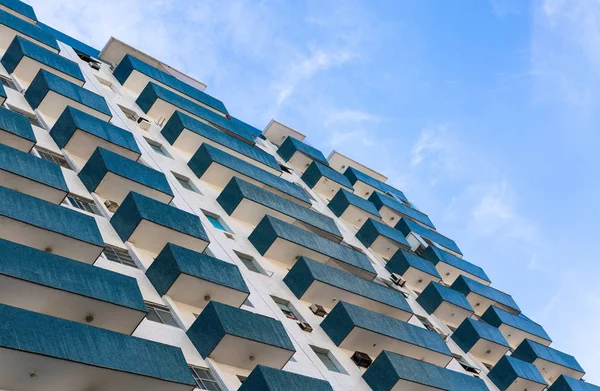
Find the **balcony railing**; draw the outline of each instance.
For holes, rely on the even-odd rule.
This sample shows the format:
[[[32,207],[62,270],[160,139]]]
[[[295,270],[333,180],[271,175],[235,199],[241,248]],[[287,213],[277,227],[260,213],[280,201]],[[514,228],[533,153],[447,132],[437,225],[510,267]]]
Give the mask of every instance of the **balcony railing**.
[[[307,186],[322,196],[329,200],[342,188],[347,190],[353,193],[354,190],[348,179],[342,174],[336,171],[331,168],[314,160],[304,172],[301,179],[305,182]]]
[[[401,218],[397,225],[396,223],[395,229],[400,230],[406,237],[410,234],[417,234],[422,238],[436,243],[448,251],[458,257],[462,257],[462,253],[454,241],[436,232],[405,218]]]
[[[451,285],[459,275],[464,275],[485,285],[490,285],[491,281],[482,268],[439,248],[432,246],[428,246],[423,253],[422,256],[434,265],[439,272],[446,284]]]
[[[442,279],[441,276],[433,265],[428,261],[412,253],[399,249],[386,265],[387,270],[400,276],[405,280],[407,285],[413,289],[420,292],[431,282],[439,283]]]
[[[370,176],[352,167],[348,167],[344,172],[344,175],[349,179],[350,183],[354,186],[356,194],[363,198],[368,199],[374,191],[378,191],[384,194],[392,194],[401,199],[407,201],[407,199],[403,193],[393,187]]]
[[[54,36],[50,33],[44,30],[38,26],[27,21],[4,10],[0,9],[0,53],[4,53],[10,44],[16,36],[21,36],[43,47],[56,53],[60,51],[58,44]]]
[[[542,391],[546,389],[547,384],[537,368],[532,364],[519,360],[509,356],[503,356],[491,370],[488,375],[489,378],[500,391],[505,391],[510,389],[514,389],[516,383],[518,388],[530,391]]]
[[[328,205],[329,209],[337,216],[355,227],[359,228],[369,219],[381,220],[381,216],[374,206],[373,204],[354,194],[344,189],[340,189],[336,195],[331,200]]]
[[[382,220],[393,227],[401,218],[405,217],[411,219],[416,222],[426,226],[431,229],[435,229],[435,226],[427,215],[404,204],[396,200],[378,192],[373,192],[368,199],[376,208],[382,217]]]
[[[517,315],[521,312],[517,304],[511,296],[492,287],[481,283],[477,281],[461,275],[454,282],[451,286],[452,289],[465,295],[477,315],[480,316],[492,305],[503,309]]]
[[[315,161],[328,166],[327,160],[322,152],[311,146],[292,137],[287,137],[278,149],[277,152],[282,159],[287,162],[300,172],[304,173],[307,168]]]
[[[0,0],[0,9],[31,23],[35,24],[37,22],[37,18],[34,9],[30,5],[18,0]]]
[[[364,246],[369,248],[386,260],[392,259],[398,250],[409,250],[411,246],[406,240],[402,233],[376,220],[368,218],[356,234],[356,237]]]
[[[510,346],[500,331],[496,328],[487,324],[487,323],[469,318],[466,318],[460,325],[451,336],[454,341],[463,351],[471,354],[482,362],[488,365],[495,365],[501,357],[505,355],[510,348]]]
[[[30,152],[37,141],[30,122],[26,117],[3,107],[0,107],[0,143],[1,143],[25,152]],[[1,97],[3,90],[0,93],[0,97]],[[0,98],[0,102],[4,101]],[[5,93],[3,98],[6,98]]]
[[[417,299],[417,301],[426,312],[435,316],[447,325],[453,328],[458,327],[464,320],[473,315],[474,311],[466,297],[461,293],[437,283],[431,282],[421,293]]]
[[[327,381],[294,373],[259,365],[251,373],[238,390],[239,391],[333,391],[332,387]]]
[[[485,313],[481,316],[481,320],[499,329],[512,348],[519,346],[524,339],[530,339],[547,346],[551,344],[552,341],[542,326],[521,315],[516,315],[493,306],[490,306]]]

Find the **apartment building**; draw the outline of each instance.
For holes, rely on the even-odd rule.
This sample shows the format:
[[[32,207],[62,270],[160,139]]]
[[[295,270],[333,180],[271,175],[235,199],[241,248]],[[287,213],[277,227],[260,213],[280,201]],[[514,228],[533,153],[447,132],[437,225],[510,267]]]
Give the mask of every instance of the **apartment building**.
[[[348,391],[483,391],[600,391],[600,387],[582,381],[585,371],[573,356],[555,349],[544,327],[522,313],[514,297],[493,287],[493,277],[467,258],[447,233],[438,232],[431,217],[417,208],[403,192],[389,184],[385,176],[335,150],[328,156],[309,144],[302,133],[272,119],[262,132],[227,110],[225,103],[206,92],[206,85],[113,37],[99,51],[38,21],[33,8],[17,0],[0,0],[0,355],[0,389],[14,391]]]

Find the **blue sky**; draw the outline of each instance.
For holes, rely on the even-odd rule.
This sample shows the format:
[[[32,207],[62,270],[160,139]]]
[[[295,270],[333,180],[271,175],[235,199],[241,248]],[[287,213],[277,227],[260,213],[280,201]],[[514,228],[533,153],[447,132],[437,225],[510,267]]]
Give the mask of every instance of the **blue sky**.
[[[100,49],[112,35],[208,83],[208,92],[223,100],[231,113],[262,130],[272,117],[306,134],[307,141],[327,154],[334,148],[386,174],[394,184],[431,217],[440,231],[456,240],[468,260],[483,267],[498,288],[512,294],[526,315],[543,324],[559,349],[576,356],[588,373],[587,380],[600,384],[600,341],[595,330],[600,321],[600,257],[595,245],[600,229],[599,133],[600,105],[600,2],[596,0],[477,0],[445,1],[435,0],[197,1],[142,0],[87,2],[76,0],[30,0],[42,21]]]

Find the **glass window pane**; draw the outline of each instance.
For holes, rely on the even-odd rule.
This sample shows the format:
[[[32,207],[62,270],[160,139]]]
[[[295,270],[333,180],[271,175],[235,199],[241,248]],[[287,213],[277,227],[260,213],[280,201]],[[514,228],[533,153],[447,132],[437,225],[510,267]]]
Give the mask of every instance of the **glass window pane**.
[[[319,352],[315,352],[316,354],[323,363],[327,368],[328,370],[339,373],[340,371],[330,358],[328,353]]]
[[[207,215],[208,220],[209,220],[214,227],[223,231],[228,231],[221,222],[220,219],[216,218],[212,216]]]
[[[245,259],[241,259],[242,263],[245,265],[248,270],[258,273],[260,273],[260,271],[252,261],[252,260]]]
[[[179,327],[179,326],[169,311],[157,308],[156,311],[161,319],[163,324],[170,325],[170,326]]]
[[[148,307],[149,311],[146,317],[146,319],[154,322],[161,323],[162,323],[161,319],[158,316],[154,310],[154,309],[149,306]]]
[[[195,191],[195,190],[191,185],[188,180],[184,179],[180,177],[176,176],[177,181],[181,184],[182,187],[186,189],[191,191]]]

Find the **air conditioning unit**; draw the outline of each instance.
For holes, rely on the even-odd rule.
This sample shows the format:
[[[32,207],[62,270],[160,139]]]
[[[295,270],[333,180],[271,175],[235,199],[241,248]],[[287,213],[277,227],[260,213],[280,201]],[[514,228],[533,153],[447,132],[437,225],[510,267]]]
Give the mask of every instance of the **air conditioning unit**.
[[[391,275],[391,279],[394,283],[396,285],[400,287],[402,287],[406,284],[406,280],[401,276],[395,273],[392,273]]]
[[[316,316],[323,317],[327,315],[327,313],[325,309],[320,305],[316,304],[312,304],[310,307],[310,309]]]
[[[89,64],[90,67],[95,70],[99,71],[101,69],[101,65],[99,63],[92,61],[90,61]]]
[[[104,204],[108,210],[112,213],[116,212],[119,206],[119,204],[113,201],[107,200],[104,203]]]
[[[358,366],[360,367],[367,368],[371,365],[372,361],[372,360],[368,354],[361,352],[356,351],[352,356],[351,358],[354,363]]]
[[[297,322],[298,326],[304,331],[309,332],[309,333],[313,331],[313,329],[311,325],[309,323],[305,322]]]
[[[151,125],[150,121],[145,118],[141,117],[139,117],[137,121],[138,124],[141,129],[148,131]]]

